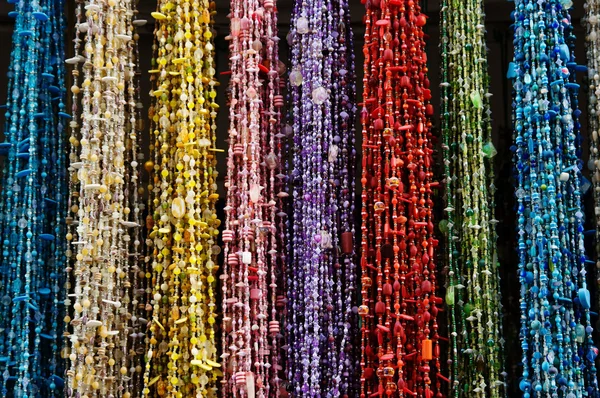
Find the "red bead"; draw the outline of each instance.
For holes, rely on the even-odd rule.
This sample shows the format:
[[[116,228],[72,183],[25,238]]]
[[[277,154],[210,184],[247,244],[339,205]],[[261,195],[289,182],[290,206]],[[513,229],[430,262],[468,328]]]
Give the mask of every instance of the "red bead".
[[[430,281],[426,280],[422,282],[421,287],[422,291],[425,293],[430,293],[432,290],[432,285]]]
[[[393,293],[393,289],[391,284],[387,283],[383,285],[383,294],[388,296],[392,294]]]
[[[341,245],[342,253],[347,254],[352,254],[354,250],[353,249],[353,233],[351,232],[343,232],[341,238]]]
[[[386,49],[384,52],[384,60],[387,61],[392,61],[393,59],[393,51],[390,49]]]

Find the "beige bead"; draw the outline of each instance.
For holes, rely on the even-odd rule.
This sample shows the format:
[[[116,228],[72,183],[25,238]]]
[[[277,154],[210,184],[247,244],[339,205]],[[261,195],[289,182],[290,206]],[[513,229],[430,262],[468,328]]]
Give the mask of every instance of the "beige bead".
[[[178,197],[174,199],[173,198],[172,206],[171,208],[173,216],[178,219],[182,219],[186,212],[186,207],[185,202],[182,198]]]

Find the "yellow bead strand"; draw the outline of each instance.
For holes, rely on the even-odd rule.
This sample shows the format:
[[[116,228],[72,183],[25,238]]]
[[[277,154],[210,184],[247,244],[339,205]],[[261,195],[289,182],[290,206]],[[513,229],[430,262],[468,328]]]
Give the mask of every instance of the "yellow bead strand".
[[[151,173],[149,191],[153,194],[150,202],[152,218],[146,225],[151,226],[152,264],[153,298],[151,302],[153,307],[146,364],[144,396],[161,397],[216,396],[216,381],[221,374],[216,356],[214,323],[216,318],[214,285],[217,269],[216,258],[220,251],[216,240],[220,223],[216,215],[215,204],[217,200],[216,141],[216,83],[213,54],[212,31],[215,3],[204,0],[161,0],[152,16],[156,19],[155,40],[155,57],[151,72],[154,82],[153,105],[150,111],[154,141],[152,148],[154,161],[145,166]]]

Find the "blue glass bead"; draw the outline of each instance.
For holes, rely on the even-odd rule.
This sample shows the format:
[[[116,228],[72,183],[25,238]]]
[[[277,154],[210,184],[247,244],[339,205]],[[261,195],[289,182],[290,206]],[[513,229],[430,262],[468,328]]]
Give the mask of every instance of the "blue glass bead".
[[[516,69],[516,65],[514,62],[510,62],[508,67],[507,76],[508,79],[513,79],[517,77]]]
[[[33,170],[29,169],[24,170],[20,171],[15,174],[16,178],[22,178],[28,176],[31,172]]]
[[[590,299],[590,291],[584,288],[580,288],[578,292],[578,298],[580,303],[583,308],[588,309],[589,309],[591,304]]]
[[[565,86],[568,89],[573,91],[577,91],[580,87],[580,85],[576,83],[566,83]]]
[[[561,44],[558,49],[558,52],[561,60],[565,61],[565,62],[569,60],[570,58],[570,52],[569,47],[565,44]]]
[[[48,15],[42,12],[33,12],[32,15],[35,18],[39,21],[44,22],[48,20]]]

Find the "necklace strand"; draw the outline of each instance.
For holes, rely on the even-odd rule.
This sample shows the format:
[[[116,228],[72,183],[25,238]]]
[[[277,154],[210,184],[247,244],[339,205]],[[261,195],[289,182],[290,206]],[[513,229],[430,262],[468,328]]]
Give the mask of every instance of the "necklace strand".
[[[17,3],[16,9],[8,15],[16,18],[8,77],[8,99],[5,116],[6,124],[5,141],[0,144],[0,154],[6,157],[3,168],[0,228],[3,266],[0,275],[0,302],[6,315],[0,321],[0,354],[4,368],[1,380],[1,389],[4,396],[28,397],[40,394],[50,397],[58,396],[63,385],[61,351],[63,285],[62,265],[65,257],[64,232],[64,212],[67,204],[63,192],[66,187],[65,156],[62,150],[64,129],[68,115],[65,111],[64,67],[61,61],[64,55],[62,40],[64,21],[62,14],[63,1],[44,0]]]
[[[440,222],[440,229],[446,234],[449,283],[446,295],[446,303],[450,309],[449,323],[452,396],[504,397],[504,384],[501,377],[502,368],[503,340],[501,334],[501,318],[502,312],[494,227],[497,222],[494,218],[494,195],[495,191],[492,159],[497,153],[491,140],[491,115],[489,99],[483,6],[483,2],[474,0],[464,3],[445,1],[442,5],[442,51],[443,63],[441,88],[443,112],[442,125],[447,193],[445,210],[448,219]]]
[[[596,255],[598,258],[600,251],[600,234],[597,232],[600,227],[600,140],[599,136],[600,128],[600,110],[598,98],[600,94],[600,33],[599,29],[600,3],[594,0],[588,0],[585,4],[586,15],[583,21],[587,29],[587,49],[589,89],[588,116],[589,142],[589,155],[590,159],[588,165],[592,179],[592,186],[595,203],[594,211],[596,226],[595,225],[596,236],[595,240],[596,246]],[[596,260],[596,275],[600,270],[600,260]],[[600,277],[596,276],[599,285],[600,287]]]
[[[288,375],[294,396],[317,397],[325,396],[344,397],[357,395],[356,370],[356,354],[351,345],[357,319],[351,305],[356,287],[354,249],[354,164],[356,157],[354,120],[356,115],[354,78],[355,72],[348,1],[296,1],[294,5],[291,30],[288,39],[292,53],[290,77],[291,117],[294,142],[292,181],[293,191],[292,257],[287,276],[288,318]]]
[[[216,361],[215,328],[216,316],[215,277],[218,267],[216,260],[221,250],[216,241],[220,221],[216,217],[215,204],[218,198],[216,181],[218,174],[216,170],[216,90],[214,59],[213,31],[215,3],[207,0],[179,0],[174,2],[161,0],[152,16],[156,19],[153,68],[150,72],[154,79],[153,103],[149,113],[152,124],[151,129],[154,140],[152,148],[154,159],[146,162],[145,167],[151,174],[148,190],[152,198],[147,226],[152,247],[152,318],[150,322],[143,396],[175,397],[193,395],[216,396],[216,381],[222,374]]]
[[[280,75],[284,70],[278,58],[277,16],[276,1],[246,1],[232,0],[231,5],[231,33],[227,38],[230,42],[230,55],[231,75],[229,105],[230,117],[227,187],[226,223],[223,233],[225,265],[222,277],[224,281],[223,292],[224,325],[222,357],[226,375],[223,381],[223,396],[280,397],[282,388],[280,376],[281,364],[280,354],[281,336],[277,297],[285,254],[282,250],[286,242],[278,236],[276,227],[285,214],[281,214],[282,201],[287,195],[281,188],[282,171],[280,122],[283,97],[280,93]]]
[[[440,382],[441,371],[438,327],[436,319],[441,298],[436,296],[436,280],[435,249],[439,242],[435,239],[432,213],[434,190],[438,184],[433,181],[433,146],[431,128],[432,107],[427,72],[423,26],[427,23],[418,1],[391,0],[387,2],[367,2],[365,45],[364,107],[361,113],[363,131],[362,222],[362,305],[358,308],[362,319],[361,397],[377,395],[398,396],[416,395],[425,397],[442,396]]]
[[[568,0],[552,1],[539,2],[519,1],[515,3],[515,57],[509,68],[508,77],[513,79],[514,94],[513,119],[515,130],[514,161],[517,174],[516,189],[519,240],[518,244],[521,291],[521,344],[523,351],[523,376],[519,386],[525,398],[550,394],[571,398],[591,394],[598,389],[594,360],[598,351],[592,344],[589,308],[591,303],[586,285],[585,256],[583,244],[583,216],[581,200],[581,162],[578,157],[579,153],[577,94],[578,85],[570,80],[577,69],[572,52],[572,27],[568,9],[572,4]],[[532,30],[533,25],[546,28]]]
[[[76,56],[66,61],[76,66],[72,72],[76,83],[71,87],[75,117],[72,124],[70,164],[71,178],[71,206],[70,229],[66,238],[72,244],[71,254],[74,258],[70,268],[75,283],[65,304],[72,307],[72,315],[65,318],[70,328],[66,336],[70,343],[67,396],[112,395],[131,396],[129,358],[127,354],[129,326],[131,315],[129,296],[131,289],[129,277],[129,251],[125,244],[129,239],[128,230],[140,225],[128,221],[129,199],[125,197],[126,188],[135,172],[130,172],[126,166],[133,160],[127,158],[126,145],[135,125],[126,120],[127,90],[134,90],[132,49],[134,4],[128,0],[110,0],[104,3],[86,1],[77,3],[78,22],[75,43]],[[81,73],[83,78],[79,87],[78,83]]]

